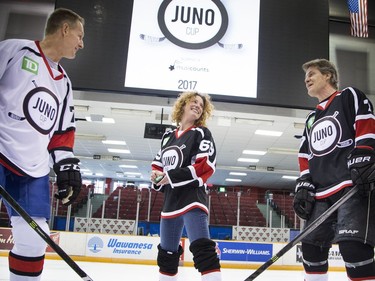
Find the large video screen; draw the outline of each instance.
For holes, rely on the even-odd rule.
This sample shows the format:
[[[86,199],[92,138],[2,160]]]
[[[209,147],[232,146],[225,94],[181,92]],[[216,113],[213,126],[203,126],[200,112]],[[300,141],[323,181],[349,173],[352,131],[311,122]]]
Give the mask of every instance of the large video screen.
[[[260,0],[227,0],[222,2],[209,0],[186,0],[160,1],[138,0],[133,3],[133,9],[128,54],[126,64],[125,87],[134,88],[155,89],[171,91],[196,90],[217,95],[226,95],[233,92],[236,96],[251,98],[257,98],[257,76]],[[145,17],[153,20],[145,21]]]
[[[315,102],[306,99],[306,91],[303,80],[305,76],[300,66],[308,60],[316,58],[328,58],[329,50],[328,37],[329,12],[327,0],[285,0],[281,1],[267,0],[132,0],[82,0],[78,1],[66,0],[56,0],[56,7],[64,7],[72,9],[85,18],[85,48],[79,52],[75,61],[64,60],[63,65],[73,81],[74,88],[82,90],[173,97],[182,91],[191,90],[208,93],[217,101],[288,107],[293,108],[312,108]]]

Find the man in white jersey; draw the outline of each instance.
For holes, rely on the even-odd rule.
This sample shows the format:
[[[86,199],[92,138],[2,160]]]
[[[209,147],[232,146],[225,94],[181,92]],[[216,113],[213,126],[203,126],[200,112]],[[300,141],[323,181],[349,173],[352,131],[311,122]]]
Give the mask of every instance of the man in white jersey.
[[[71,10],[61,8],[54,11],[48,19],[45,31],[45,38],[41,41],[34,41],[18,39],[12,39],[0,41],[0,183],[10,194],[40,226],[48,234],[49,228],[47,222],[50,216],[50,192],[48,175],[52,166],[56,174],[58,190],[56,196],[66,205],[71,204],[79,194],[82,183],[78,159],[73,154],[75,127],[72,89],[71,82],[64,70],[58,62],[63,58],[74,59],[78,50],[83,48],[84,26],[84,19]],[[43,268],[46,245],[44,241],[10,206],[6,205],[10,219],[14,241],[14,247],[9,253],[10,281],[40,281]]]

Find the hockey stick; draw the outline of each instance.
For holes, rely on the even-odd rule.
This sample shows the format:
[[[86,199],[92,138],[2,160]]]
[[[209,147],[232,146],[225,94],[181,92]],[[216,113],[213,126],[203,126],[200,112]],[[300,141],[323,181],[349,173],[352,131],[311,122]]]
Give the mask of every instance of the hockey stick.
[[[13,209],[29,224],[32,229],[36,231],[43,240],[63,259],[84,281],[93,281],[93,279],[86,274],[70,257],[70,256],[66,254],[62,248],[53,241],[48,234],[46,234],[43,230],[27,213],[11,196],[4,188],[4,187],[0,185],[0,194],[4,200],[8,202]]]
[[[268,268],[270,266],[274,263],[282,256],[293,247],[309,234],[321,224],[345,202],[354,194],[358,191],[358,186],[357,185],[352,188],[334,204],[322,214],[314,221],[308,226],[304,230],[285,246],[276,254],[261,266],[247,278],[243,281],[252,281]]]

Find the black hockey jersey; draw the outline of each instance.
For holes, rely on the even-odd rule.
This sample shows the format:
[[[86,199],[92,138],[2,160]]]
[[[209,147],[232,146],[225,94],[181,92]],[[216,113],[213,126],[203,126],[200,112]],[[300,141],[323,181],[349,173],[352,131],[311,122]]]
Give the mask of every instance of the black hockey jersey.
[[[208,213],[206,187],[206,183],[210,176],[215,172],[216,160],[216,148],[210,131],[205,127],[197,127],[193,126],[178,135],[178,128],[172,131],[167,132],[163,135],[161,143],[161,148],[152,163],[152,169],[162,171],[166,174],[171,184],[165,185],[160,188],[153,184],[154,189],[164,192],[164,200],[163,209],[161,214],[162,218],[171,218],[181,215],[194,208],[199,208]]]
[[[354,147],[361,147],[369,149],[375,149],[375,121],[372,104],[360,90],[352,88],[346,88],[340,92],[336,92],[327,99],[319,103],[314,111],[307,116],[305,127],[298,156],[301,176],[309,173],[316,188],[316,198],[319,199],[327,197],[346,187],[353,185],[347,163],[347,157]]]

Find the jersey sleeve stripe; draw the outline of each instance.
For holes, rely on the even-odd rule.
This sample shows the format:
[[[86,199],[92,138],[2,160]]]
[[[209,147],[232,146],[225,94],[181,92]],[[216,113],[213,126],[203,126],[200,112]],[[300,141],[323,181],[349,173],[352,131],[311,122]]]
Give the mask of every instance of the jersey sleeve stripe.
[[[346,88],[349,89],[351,92],[353,96],[354,102],[355,113],[357,114],[359,109],[358,98],[357,94],[353,88],[351,87]]]
[[[154,170],[163,171],[163,167],[161,162],[155,161],[153,161],[152,164],[152,169]]]
[[[54,134],[49,143],[48,148],[49,151],[55,150],[60,148],[64,148],[65,151],[66,149],[67,148],[73,150],[74,144],[74,137],[75,131],[73,130],[69,130],[71,131],[67,131],[62,134]]]
[[[356,143],[363,140],[367,140],[370,139],[375,140],[375,134],[366,134],[355,138],[355,141]]]

